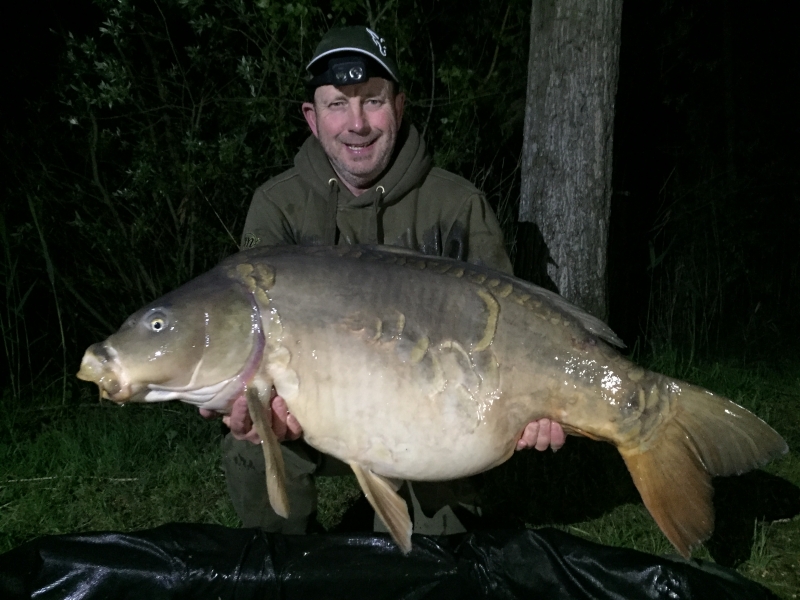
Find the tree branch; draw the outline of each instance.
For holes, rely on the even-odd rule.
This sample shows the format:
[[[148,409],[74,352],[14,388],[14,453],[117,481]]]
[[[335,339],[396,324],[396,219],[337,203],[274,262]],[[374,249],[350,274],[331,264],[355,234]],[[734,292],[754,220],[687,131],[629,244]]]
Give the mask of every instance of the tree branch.
[[[490,68],[483,82],[485,85],[489,80],[492,75],[495,68],[499,52],[500,44],[501,40],[500,39],[503,35],[509,13],[510,9],[510,3],[507,7],[503,20],[498,38],[497,44],[495,50]]]
[[[434,104],[435,94],[435,78],[436,74],[435,63],[435,55],[429,30],[429,44],[431,56],[431,67],[432,71],[431,78],[431,91],[429,108],[428,113],[422,133],[422,137],[424,138],[431,118]]]

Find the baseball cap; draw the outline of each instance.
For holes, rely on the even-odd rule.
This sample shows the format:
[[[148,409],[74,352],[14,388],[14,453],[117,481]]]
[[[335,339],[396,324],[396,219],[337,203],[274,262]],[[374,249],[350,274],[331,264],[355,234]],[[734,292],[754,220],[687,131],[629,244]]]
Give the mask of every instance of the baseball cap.
[[[380,77],[393,80],[399,84],[399,73],[395,61],[389,56],[385,39],[367,27],[361,26],[352,26],[328,30],[316,48],[313,57],[306,67],[312,78],[306,83],[311,89],[327,84],[340,86],[365,81],[372,77]]]

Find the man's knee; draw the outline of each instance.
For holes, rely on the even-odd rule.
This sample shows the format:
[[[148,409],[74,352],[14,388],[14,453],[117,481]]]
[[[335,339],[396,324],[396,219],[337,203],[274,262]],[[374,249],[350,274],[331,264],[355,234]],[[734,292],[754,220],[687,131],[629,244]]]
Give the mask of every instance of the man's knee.
[[[238,440],[229,434],[224,439],[222,445],[222,465],[229,495],[235,511],[242,521],[244,527],[260,527],[268,531],[297,534],[305,532],[309,519],[316,511],[316,489],[313,476],[317,464],[300,448],[294,448],[288,445],[282,445],[282,454],[286,469],[286,489],[289,500],[289,518],[285,519],[277,515],[271,507],[266,487],[266,478],[262,446]]]

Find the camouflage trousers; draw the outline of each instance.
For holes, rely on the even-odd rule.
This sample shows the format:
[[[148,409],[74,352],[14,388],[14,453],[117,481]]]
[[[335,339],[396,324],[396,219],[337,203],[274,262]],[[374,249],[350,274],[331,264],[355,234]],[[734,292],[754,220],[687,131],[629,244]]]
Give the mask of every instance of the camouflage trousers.
[[[316,514],[317,494],[314,480],[316,476],[334,476],[352,473],[348,465],[317,451],[301,441],[289,442],[280,445],[285,465],[287,492],[290,508],[289,519],[281,518],[271,509],[266,488],[264,459],[261,446],[248,442],[236,440],[229,432],[222,441],[222,463],[229,495],[235,511],[242,521],[244,527],[259,527],[267,531],[288,534],[304,534]],[[458,505],[474,512],[477,499],[476,487],[470,479],[446,482],[415,482],[411,485],[403,485],[399,492],[407,502],[413,519],[415,532],[430,535],[441,535],[462,532],[466,530],[450,508]],[[382,523],[375,518],[375,531],[387,531]]]

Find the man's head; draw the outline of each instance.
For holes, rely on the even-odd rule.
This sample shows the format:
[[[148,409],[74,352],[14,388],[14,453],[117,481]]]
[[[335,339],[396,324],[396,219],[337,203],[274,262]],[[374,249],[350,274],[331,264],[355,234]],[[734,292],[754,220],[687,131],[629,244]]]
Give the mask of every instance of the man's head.
[[[366,27],[349,27],[330,31],[323,38],[307,68],[311,76],[308,86],[313,92],[313,101],[303,103],[302,110],[313,134],[318,138],[336,173],[352,193],[358,195],[370,187],[380,176],[391,160],[402,118],[405,98],[404,93],[398,92],[399,80],[396,64],[388,56],[384,40]]]

